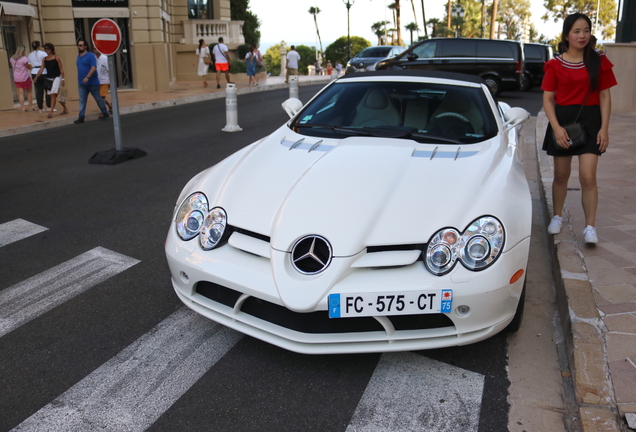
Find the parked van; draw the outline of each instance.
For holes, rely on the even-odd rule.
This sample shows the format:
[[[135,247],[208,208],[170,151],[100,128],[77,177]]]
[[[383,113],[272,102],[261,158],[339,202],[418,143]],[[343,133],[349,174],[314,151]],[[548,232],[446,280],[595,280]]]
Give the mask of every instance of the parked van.
[[[544,74],[544,66],[553,56],[553,51],[552,46],[544,44],[532,43],[524,43],[524,54],[525,60],[524,77],[522,85],[523,90],[529,90],[534,86],[540,86],[542,82]]]
[[[376,66],[376,70],[389,69],[416,69],[455,72],[477,75],[483,78],[493,95],[497,95],[504,90],[521,90],[524,67],[524,57],[522,43],[516,41],[467,38],[436,38],[423,41],[415,45],[397,57],[380,62]]]

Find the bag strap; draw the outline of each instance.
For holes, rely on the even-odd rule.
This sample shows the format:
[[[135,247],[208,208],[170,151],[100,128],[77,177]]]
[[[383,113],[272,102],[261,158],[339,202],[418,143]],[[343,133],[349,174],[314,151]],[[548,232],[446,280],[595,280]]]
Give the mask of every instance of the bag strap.
[[[590,89],[578,113],[576,117],[576,118],[573,123],[575,123],[577,122],[580,115],[591,93],[591,89]]]

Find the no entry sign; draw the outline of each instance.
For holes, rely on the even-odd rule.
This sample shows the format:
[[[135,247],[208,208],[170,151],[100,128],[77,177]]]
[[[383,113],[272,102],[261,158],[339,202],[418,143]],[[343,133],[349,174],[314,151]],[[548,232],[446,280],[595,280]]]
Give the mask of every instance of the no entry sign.
[[[107,56],[114,54],[119,48],[121,41],[121,32],[117,24],[113,21],[109,19],[99,19],[94,25],[91,32],[91,36],[93,44],[101,53]]]

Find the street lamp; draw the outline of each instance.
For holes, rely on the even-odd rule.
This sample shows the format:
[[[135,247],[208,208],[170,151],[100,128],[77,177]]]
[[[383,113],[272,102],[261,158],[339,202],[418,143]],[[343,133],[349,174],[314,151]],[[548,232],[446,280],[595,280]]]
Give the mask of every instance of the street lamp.
[[[355,3],[355,0],[343,0],[344,3],[347,8],[347,24],[348,28],[347,37],[347,63],[351,58],[351,53],[350,32],[350,10],[351,6]]]
[[[458,30],[459,24],[463,21],[463,17],[465,12],[464,8],[459,3],[457,4],[453,4],[451,9],[451,13],[452,15],[455,19],[455,26],[456,28],[455,33],[455,37],[458,37]]]

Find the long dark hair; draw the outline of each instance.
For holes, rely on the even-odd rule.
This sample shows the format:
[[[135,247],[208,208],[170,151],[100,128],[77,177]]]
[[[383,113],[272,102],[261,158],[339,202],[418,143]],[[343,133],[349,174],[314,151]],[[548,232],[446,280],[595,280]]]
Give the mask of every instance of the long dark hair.
[[[584,48],[584,63],[589,76],[590,88],[593,91],[598,88],[600,71],[600,58],[595,49],[597,39],[593,34],[590,38],[589,42]],[[569,49],[569,45],[567,38],[576,21],[580,19],[585,19],[591,31],[592,27],[591,20],[585,14],[579,13],[574,13],[565,18],[560,42],[558,47],[561,54],[565,52]]]
[[[45,43],[44,46],[44,48],[48,48],[49,49],[51,54],[55,55],[55,48],[53,44],[51,43]]]
[[[199,42],[199,44],[198,49],[200,50],[203,45],[204,47],[205,42],[204,44],[204,39],[200,39]]]
[[[31,44],[33,51],[37,51],[40,46],[40,41],[34,40]]]

